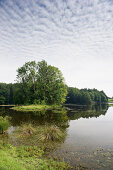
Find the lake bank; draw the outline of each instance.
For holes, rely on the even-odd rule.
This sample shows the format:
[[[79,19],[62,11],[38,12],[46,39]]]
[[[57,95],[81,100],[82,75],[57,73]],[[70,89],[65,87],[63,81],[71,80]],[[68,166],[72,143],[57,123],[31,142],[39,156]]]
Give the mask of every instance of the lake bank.
[[[4,144],[0,139],[0,169],[7,169],[5,170],[12,169],[19,170],[19,169],[23,170],[32,169],[36,169],[45,170],[43,169],[50,170],[55,170],[59,169],[64,170],[62,169],[68,170],[72,168],[66,163],[62,161],[63,162],[52,160],[54,159],[43,159],[42,156],[44,153],[44,151],[35,146],[28,146],[14,147],[11,145],[7,143]]]

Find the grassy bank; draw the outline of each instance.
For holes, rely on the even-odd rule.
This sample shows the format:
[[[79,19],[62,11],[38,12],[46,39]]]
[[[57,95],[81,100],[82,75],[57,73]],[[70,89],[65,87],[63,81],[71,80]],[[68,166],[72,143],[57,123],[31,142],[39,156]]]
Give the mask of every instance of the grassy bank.
[[[7,170],[11,169],[20,170],[18,169],[25,170],[32,170],[34,169],[39,170],[37,169],[44,170],[55,170],[59,169],[63,170],[64,169],[66,170],[70,169],[69,165],[64,162],[61,162],[55,161],[52,159],[46,160],[41,158],[44,152],[36,147],[32,146],[28,146],[14,147],[9,144],[4,144],[1,140],[0,143],[0,169]]]
[[[4,119],[1,115],[0,117],[0,134],[3,134],[5,130],[6,131],[10,125],[9,117],[6,116]]]
[[[5,141],[5,135],[7,136],[7,134],[3,134],[1,136],[0,134],[1,140],[3,136],[4,141],[0,140],[0,170],[7,170],[11,169],[20,170],[18,169],[25,170],[34,170],[32,169],[41,170],[56,170],[61,169],[61,170],[65,169],[66,170],[71,169],[69,165],[69,164],[55,158],[55,160],[51,158],[50,159],[48,158],[47,160],[46,154],[56,147],[59,144],[64,140],[65,136],[66,135],[64,131],[55,125],[48,125],[50,124],[34,126],[31,124],[22,124],[17,130],[10,135],[10,141],[12,144],[14,143],[14,145],[9,144],[8,143],[7,138]],[[6,118],[1,118],[1,126],[5,129],[7,129],[8,119]],[[15,142],[11,142],[11,138],[15,141],[16,141],[16,146]]]
[[[28,105],[24,106],[16,106],[10,109],[12,109],[16,111],[26,112],[33,111],[43,111],[43,110],[47,111],[45,110],[58,109],[62,107],[58,105]]]

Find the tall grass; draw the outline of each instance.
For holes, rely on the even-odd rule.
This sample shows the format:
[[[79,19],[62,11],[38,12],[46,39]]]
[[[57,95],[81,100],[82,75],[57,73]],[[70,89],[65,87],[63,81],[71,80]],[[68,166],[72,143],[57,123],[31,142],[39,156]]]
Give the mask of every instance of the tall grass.
[[[65,137],[66,133],[58,127],[55,125],[50,125],[48,124],[44,125],[34,126],[31,124],[22,124],[20,128],[16,131],[18,136],[18,137],[27,138],[25,137],[37,136],[37,142],[40,141],[46,141],[44,142],[53,141],[60,141]]]
[[[7,130],[10,124],[9,117],[6,116],[4,119],[1,115],[0,117],[0,133],[4,134],[2,133],[6,130]]]
[[[39,140],[46,141],[61,141],[65,135],[65,134],[60,128],[55,125],[43,125],[45,126],[40,126],[38,129],[39,133],[40,131]]]

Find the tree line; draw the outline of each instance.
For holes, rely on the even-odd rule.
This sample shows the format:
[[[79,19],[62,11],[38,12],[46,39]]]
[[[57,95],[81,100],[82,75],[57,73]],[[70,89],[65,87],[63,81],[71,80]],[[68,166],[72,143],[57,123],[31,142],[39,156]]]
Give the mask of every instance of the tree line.
[[[32,61],[30,62],[26,62],[22,67],[18,68],[17,73],[17,82],[13,84],[0,83],[0,105],[15,104],[20,104],[18,105],[25,104],[61,104],[65,103],[78,104],[83,104],[88,105],[92,103],[99,103],[97,104],[106,103],[108,99],[108,98],[104,92],[103,91],[99,91],[96,89],[82,89],[80,90],[76,88],[66,86],[63,76],[60,70],[56,67],[46,64],[48,63],[44,60],[43,60],[39,62]]]
[[[108,98],[106,94],[105,95],[104,91],[100,91],[96,89],[79,89],[71,87],[68,87],[68,93],[66,99],[66,103],[71,104],[80,104],[84,105],[97,104],[107,103],[108,102]]]

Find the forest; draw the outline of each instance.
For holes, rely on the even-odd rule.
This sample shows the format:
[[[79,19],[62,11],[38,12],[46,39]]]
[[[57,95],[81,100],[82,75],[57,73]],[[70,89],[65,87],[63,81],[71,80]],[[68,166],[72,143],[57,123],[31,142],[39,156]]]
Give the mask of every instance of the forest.
[[[105,95],[104,91],[100,91],[96,89],[81,89],[70,87],[68,87],[68,93],[66,99],[66,103],[71,104],[79,104],[83,105],[98,104],[106,103],[108,102],[108,98],[106,94]]]
[[[68,91],[67,89],[68,93],[67,94],[65,103],[68,104],[77,104],[86,105],[93,104],[98,103],[96,104],[106,103],[108,102],[108,98],[104,92],[103,91],[99,91],[96,89],[80,89],[72,87],[67,87]],[[20,90],[21,86],[19,83],[12,84],[0,83],[0,105],[4,105],[17,104],[25,104],[23,99],[22,97],[22,93],[16,93]],[[34,102],[35,103],[27,103],[30,104],[35,104],[36,99]]]
[[[17,79],[16,83],[12,84],[0,83],[0,105],[6,105],[15,104],[19,105],[36,104],[64,104],[62,103],[69,104],[78,104],[83,105],[107,103],[108,102],[108,98],[106,94],[102,91],[98,91],[97,89],[80,89],[72,87],[68,87],[65,83],[63,76],[60,70],[54,66],[48,65],[46,61],[43,60],[37,63],[34,61],[29,62],[25,63],[22,67],[18,68],[17,73]]]

